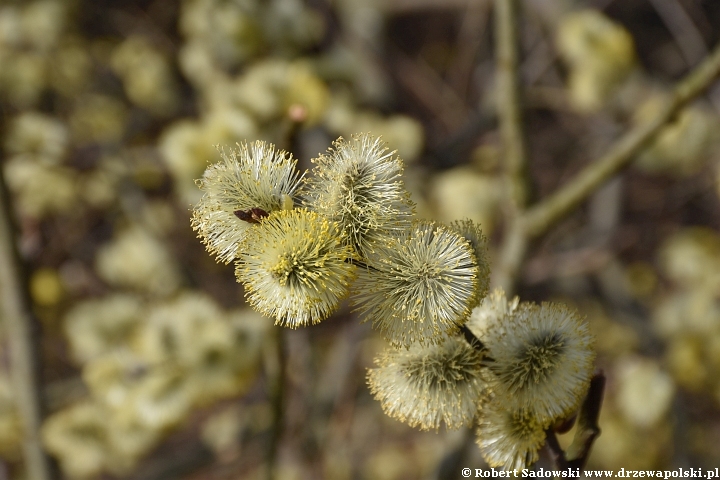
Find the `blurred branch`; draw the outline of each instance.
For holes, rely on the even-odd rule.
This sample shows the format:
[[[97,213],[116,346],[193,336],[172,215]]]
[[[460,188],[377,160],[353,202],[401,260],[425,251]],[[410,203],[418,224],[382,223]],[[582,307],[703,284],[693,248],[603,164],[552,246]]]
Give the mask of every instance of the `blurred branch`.
[[[650,0],[650,2],[674,38],[677,45],[688,66],[693,66],[709,53],[702,35],[693,21],[681,4],[676,0]]]
[[[267,464],[266,479],[271,480],[278,478],[276,468],[278,452],[282,436],[284,421],[284,403],[286,375],[286,352],[284,342],[284,328],[276,326],[272,329],[274,333],[271,349],[274,351],[265,357],[268,392],[272,406],[273,416],[266,458]]]
[[[518,0],[496,0],[494,6],[496,41],[496,83],[498,120],[504,158],[504,166],[505,182],[509,201],[506,206],[506,211],[508,223],[500,250],[501,261],[493,273],[493,285],[502,287],[511,296],[513,292],[516,274],[525,255],[526,242],[518,222],[522,217],[527,197],[528,180],[526,176],[527,153],[523,128],[522,107],[520,92],[518,13]]]
[[[518,218],[512,220],[500,250],[500,258],[494,272],[493,283],[504,288],[511,295],[527,250],[529,240],[541,236],[560,220],[572,211],[614,175],[627,166],[642,149],[653,140],[664,127],[673,120],[680,110],[710,87],[720,73],[720,45],[705,60],[676,85],[668,102],[652,121],[636,126],[616,141],[610,148],[609,152],[583,169],[577,176],[551,195],[528,209]]]
[[[463,325],[460,327],[460,331],[468,344],[475,349],[479,351],[485,350],[485,346],[477,336],[471,332],[467,325]]]
[[[7,331],[13,384],[17,409],[23,425],[23,455],[28,477],[34,480],[51,480],[53,476],[49,461],[43,449],[40,437],[42,418],[39,371],[39,354],[34,333],[35,320],[32,314],[19,254],[16,243],[9,197],[4,180],[0,171],[0,312]]]
[[[702,32],[691,15],[686,9],[693,7],[689,3],[682,4],[677,0],[649,0],[653,7],[673,37],[682,57],[688,67],[693,67],[708,55],[708,48]],[[720,93],[716,89],[709,92],[708,98],[716,112],[720,114]]]
[[[652,121],[635,127],[615,142],[608,153],[586,167],[573,179],[550,196],[528,210],[522,219],[522,226],[526,235],[532,238],[541,235],[566,215],[615,174],[628,165],[643,148],[655,138],[665,125],[672,121],[681,109],[711,86],[720,73],[720,45],[705,60],[674,87],[671,99]]]
[[[525,174],[527,155],[523,128],[522,107],[520,96],[518,22],[517,13],[519,1],[515,0],[495,0],[496,61],[496,83],[498,119],[504,157],[504,167],[510,195],[512,209],[516,212],[525,206],[527,181]]]
[[[492,286],[503,288],[508,298],[514,296],[515,286],[521,266],[525,258],[528,246],[528,240],[519,218],[511,220],[511,225],[506,229],[502,244],[499,250],[499,258],[497,264],[492,271]]]

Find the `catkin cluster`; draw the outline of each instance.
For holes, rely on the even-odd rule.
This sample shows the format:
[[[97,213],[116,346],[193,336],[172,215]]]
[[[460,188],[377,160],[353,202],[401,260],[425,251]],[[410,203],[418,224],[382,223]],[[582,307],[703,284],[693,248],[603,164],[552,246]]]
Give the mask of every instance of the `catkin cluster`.
[[[312,161],[316,165],[308,175],[298,173],[293,156],[262,141],[240,145],[231,154],[221,150],[223,160],[209,167],[198,184],[204,195],[193,211],[192,227],[219,262],[235,262],[236,279],[244,285],[248,303],[280,325],[292,328],[319,323],[338,309],[341,301],[349,297],[356,310],[382,334],[391,346],[376,359],[376,367],[368,371],[369,388],[387,414],[420,429],[456,428],[476,422],[478,443],[490,465],[522,469],[535,461],[548,427],[574,413],[587,391],[594,358],[592,337],[585,322],[573,311],[559,304],[538,305],[508,301],[500,290],[488,295],[490,272],[486,240],[479,226],[469,219],[446,225],[414,218],[414,207],[402,181],[403,162],[379,140],[368,134],[358,134],[347,140],[339,138],[328,151]]]

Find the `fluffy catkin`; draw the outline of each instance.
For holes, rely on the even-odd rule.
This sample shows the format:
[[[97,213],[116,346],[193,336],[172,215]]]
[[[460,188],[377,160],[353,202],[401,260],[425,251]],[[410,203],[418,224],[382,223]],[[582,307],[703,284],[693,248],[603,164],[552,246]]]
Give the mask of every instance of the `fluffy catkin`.
[[[375,252],[368,260],[367,268],[360,268],[358,280],[355,285],[356,294],[353,299],[359,311],[367,316],[393,346],[408,346],[416,342],[423,344],[440,342],[443,334],[455,332],[470,316],[472,306],[477,303],[479,270],[471,247],[465,239],[451,230],[435,223],[423,221],[417,223],[396,237],[387,239],[374,245]]]
[[[260,209],[267,213],[292,207],[292,199],[298,188],[301,178],[296,171],[296,160],[289,154],[284,151],[275,149],[274,145],[261,141],[237,144],[237,148],[228,152],[221,150],[222,160],[208,167],[197,185],[203,192],[203,196],[198,204],[194,207],[191,225],[205,245],[208,251],[223,263],[229,263],[237,257],[239,246],[253,225],[239,218],[235,212],[247,211],[251,209]]]
[[[425,430],[438,428],[442,422],[449,428],[458,428],[471,422],[477,409],[477,402],[485,390],[486,384],[481,363],[483,354],[469,346],[464,339],[457,337],[447,337],[441,344],[424,346],[417,344],[407,350],[388,349],[375,360],[377,367],[368,371],[368,381],[371,391],[382,407],[386,414],[410,425]]]
[[[251,229],[241,247],[236,268],[236,279],[244,284],[248,301],[257,311],[275,319],[276,324],[293,328],[320,322],[336,310],[340,301],[348,295],[350,284],[355,277],[355,266],[345,261],[351,256],[350,248],[344,244],[341,232],[336,224],[314,212],[303,209],[275,211]]]
[[[372,244],[387,235],[396,234],[409,227],[413,211],[412,203],[401,179],[403,168],[402,161],[390,151],[380,139],[367,134],[358,134],[347,140],[340,137],[326,153],[313,160],[315,166],[305,186],[304,206],[338,223],[346,235],[345,243],[352,247],[357,256],[363,260],[372,251]]]

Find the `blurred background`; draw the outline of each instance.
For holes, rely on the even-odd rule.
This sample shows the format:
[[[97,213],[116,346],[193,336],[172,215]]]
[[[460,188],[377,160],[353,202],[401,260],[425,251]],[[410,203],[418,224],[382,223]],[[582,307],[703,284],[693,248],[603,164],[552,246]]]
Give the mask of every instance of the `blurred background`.
[[[495,114],[492,2],[485,0],[1,0],[0,5],[0,144],[3,176],[9,192],[37,328],[34,337],[41,369],[40,393],[47,409],[40,438],[65,479],[264,479],[271,457],[279,479],[399,479],[460,478],[460,467],[482,468],[484,463],[467,432],[418,432],[384,415],[365,385],[365,373],[385,342],[345,306],[339,314],[315,327],[283,332],[246,307],[231,265],[216,264],[190,229],[190,209],[200,196],[194,181],[219,155],[215,146],[263,138],[293,152],[303,169],[338,136],[369,131],[382,137],[406,161],[406,180],[420,217],[446,221],[469,218],[482,223],[495,248],[503,235],[501,166]],[[720,87],[681,113],[628,169],[533,246],[516,289],[522,300],[569,302],[587,316],[598,339],[598,363],[609,379],[600,425],[603,431],[590,457],[591,469],[720,467]],[[568,180],[626,130],[654,117],[674,83],[720,41],[720,2],[713,0],[525,0],[520,25],[532,199],[543,198]],[[22,453],[23,430],[8,350],[11,341],[0,317],[0,479],[28,479]]]

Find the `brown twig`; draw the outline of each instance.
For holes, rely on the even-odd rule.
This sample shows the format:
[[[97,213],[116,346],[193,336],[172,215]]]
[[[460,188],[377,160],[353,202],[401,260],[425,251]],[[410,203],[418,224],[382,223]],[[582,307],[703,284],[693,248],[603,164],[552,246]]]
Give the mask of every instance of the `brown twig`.
[[[546,433],[546,446],[549,451],[553,461],[557,469],[563,470],[568,468],[567,461],[565,453],[560,445],[555,432],[552,430],[548,430]]]
[[[592,446],[594,442],[600,433],[600,429],[598,425],[598,420],[602,404],[606,380],[603,372],[597,372],[591,380],[590,386],[585,400],[581,407],[577,421],[577,429],[572,443],[567,450],[566,454],[571,468],[584,468]]]

